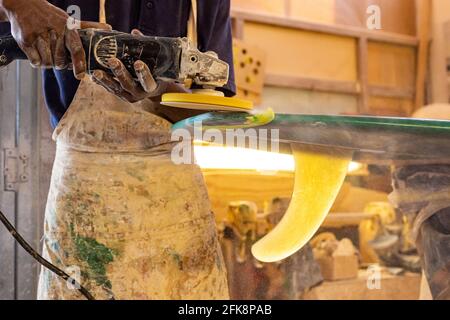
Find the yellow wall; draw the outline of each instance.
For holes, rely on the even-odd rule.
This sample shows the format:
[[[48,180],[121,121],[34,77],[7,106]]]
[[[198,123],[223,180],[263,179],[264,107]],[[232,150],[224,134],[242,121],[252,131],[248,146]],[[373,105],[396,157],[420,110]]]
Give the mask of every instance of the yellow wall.
[[[416,31],[415,10],[415,4],[414,0],[232,0],[232,6],[234,9],[245,10],[250,12],[278,16],[284,16],[295,19],[307,20],[317,22],[328,24],[342,24],[366,28],[366,21],[368,16],[366,12],[368,6],[374,4],[380,6],[382,13],[382,31],[385,31],[410,35],[414,35]],[[437,2],[448,2],[448,0],[434,0]]]
[[[293,18],[297,18],[303,20],[307,20],[329,24],[333,24],[335,21],[335,4],[336,0],[290,0],[290,16]]]
[[[242,36],[245,43],[258,47],[267,54],[266,65],[267,82],[262,99],[264,107],[272,107],[276,112],[299,113],[353,114],[358,111],[357,95],[328,93],[311,90],[294,89],[299,79],[305,82],[311,79],[327,84],[333,81],[338,85],[345,84],[358,88],[359,82],[358,71],[357,42],[355,38],[301,30],[271,23],[267,24],[246,20],[242,29]],[[328,24],[346,24],[365,29],[367,16],[366,9],[369,4],[376,4],[381,7],[382,21],[382,32],[394,32],[402,34],[415,34],[415,7],[414,0],[305,0],[263,1],[233,0],[234,9],[277,16],[284,16],[288,19],[308,20]],[[416,66],[416,50],[412,47],[370,41],[368,47],[368,85],[373,87],[375,92],[380,92],[386,86],[403,98],[384,98],[372,95],[368,101],[368,113],[376,115],[397,116],[409,116],[413,109],[413,99],[415,88]],[[274,82],[283,79],[279,85]],[[282,87],[288,85],[292,88]]]
[[[273,15],[280,16],[284,16],[286,12],[285,0],[231,0],[232,8],[249,11],[256,13],[260,13]]]
[[[250,44],[257,45],[267,53],[267,60],[266,73],[273,74],[291,76],[297,76],[301,75],[304,77],[324,79],[348,81],[355,81],[357,77],[356,64],[356,41],[353,39],[281,27],[266,25],[255,23],[246,23],[244,29],[244,41]]]
[[[263,93],[262,104],[264,108],[271,108],[278,113],[291,113],[314,114],[353,114],[357,113],[357,97],[353,95],[327,93],[325,92],[313,92],[308,90],[304,90],[271,86],[266,86]]]

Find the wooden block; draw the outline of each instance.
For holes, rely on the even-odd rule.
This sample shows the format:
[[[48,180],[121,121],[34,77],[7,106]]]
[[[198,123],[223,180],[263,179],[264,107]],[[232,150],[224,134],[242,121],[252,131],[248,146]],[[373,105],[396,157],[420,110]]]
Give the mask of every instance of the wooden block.
[[[252,92],[253,94],[260,95],[264,86],[266,63],[266,56],[264,51],[253,45],[250,45],[242,41],[235,39],[233,42],[233,50],[236,84],[239,89]]]
[[[316,259],[319,264],[321,268],[322,274],[325,280],[333,281],[340,280],[357,278],[359,265],[357,256],[338,256],[334,257],[324,257]]]

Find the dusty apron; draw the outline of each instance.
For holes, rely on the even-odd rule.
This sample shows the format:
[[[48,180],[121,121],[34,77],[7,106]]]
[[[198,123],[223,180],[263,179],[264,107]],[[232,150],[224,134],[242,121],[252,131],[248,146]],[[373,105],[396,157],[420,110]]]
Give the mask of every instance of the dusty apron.
[[[202,174],[196,165],[174,165],[171,160],[170,123],[149,112],[152,108],[150,100],[134,104],[125,102],[88,80],[84,80],[79,87],[75,99],[54,133],[57,149],[46,211],[43,255],[54,264],[73,276],[98,299],[219,299],[229,299],[225,267],[216,232],[215,223]],[[75,289],[43,267],[40,278],[38,292],[38,299],[83,299]],[[196,44],[196,1],[193,1],[188,35]]]
[[[149,107],[142,103],[131,104],[120,100],[89,80],[85,80],[81,84],[73,103],[53,134],[58,144],[46,210],[43,255],[54,264],[78,277],[80,281],[97,299],[172,299],[228,299],[228,290],[224,265],[216,234],[215,224],[202,174],[196,165],[174,165],[171,160],[170,124],[147,111]],[[38,299],[78,299],[83,297],[47,269],[41,271]]]

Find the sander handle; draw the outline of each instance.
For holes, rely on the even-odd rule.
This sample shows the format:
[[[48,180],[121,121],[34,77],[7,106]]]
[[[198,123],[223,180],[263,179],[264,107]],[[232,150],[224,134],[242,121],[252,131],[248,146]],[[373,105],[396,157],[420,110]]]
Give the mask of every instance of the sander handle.
[[[149,37],[140,37],[116,31],[106,31],[94,29],[83,29],[78,31],[86,54],[87,69],[87,73],[91,74],[94,70],[98,69],[102,70],[111,75],[113,74],[108,65],[108,58],[118,58],[135,79],[138,79],[134,69],[134,61],[141,60],[148,65],[155,79],[178,80],[180,75],[181,40],[177,38]],[[28,58],[11,35],[0,37],[0,68],[5,67],[16,60],[27,60]]]
[[[0,37],[0,68],[5,67],[11,63],[16,60],[27,60],[28,58],[18,45],[15,39],[10,35],[8,36]]]
[[[155,80],[170,81],[185,83],[191,80],[199,86],[216,87],[223,87],[229,81],[229,66],[227,62],[220,60],[214,52],[201,52],[186,38],[181,38],[146,36],[138,36],[116,31],[93,29],[80,29],[78,32],[86,54],[87,73],[91,74],[94,70],[102,70],[111,75],[113,74],[109,67],[108,62],[110,58],[116,58],[122,61],[125,67],[136,80],[138,79],[133,64],[138,60],[143,61],[149,68]],[[4,67],[15,60],[27,58],[18,45],[13,37],[9,36],[0,37],[0,68]]]

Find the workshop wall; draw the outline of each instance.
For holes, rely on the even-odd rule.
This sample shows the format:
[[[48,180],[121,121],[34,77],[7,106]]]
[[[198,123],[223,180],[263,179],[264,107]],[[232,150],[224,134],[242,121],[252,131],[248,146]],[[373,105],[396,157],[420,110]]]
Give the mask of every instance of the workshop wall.
[[[411,35],[415,35],[416,31],[415,4],[415,0],[232,0],[232,6],[236,9],[271,15],[331,24],[341,24],[360,27],[365,27],[367,18],[366,11],[368,6],[374,4],[380,6],[383,16],[383,31]]]
[[[419,40],[416,36],[416,2],[408,0],[317,0],[253,1],[233,0],[232,15],[234,23],[234,35],[245,43],[258,47],[266,54],[265,85],[262,98],[254,101],[265,107],[272,107],[276,112],[332,114],[367,114],[393,116],[407,116],[414,112],[418,72],[427,66],[422,63],[420,69],[417,68]],[[368,30],[367,25],[368,14],[367,9],[370,4],[377,4],[381,10],[381,30]],[[238,76],[240,71],[239,65],[236,69]]]
[[[23,236],[35,249],[40,250],[43,225],[43,214],[49,185],[49,181],[55,146],[51,139],[51,132],[49,127],[48,114],[43,105],[38,70],[30,68],[28,62],[18,62],[10,65],[0,72],[0,173],[0,208]],[[35,260],[18,245],[4,228],[0,225],[0,293],[0,300],[15,299],[36,299],[37,278],[40,267]]]
[[[416,33],[416,2],[413,0],[335,0],[334,10],[335,10],[334,22],[337,24],[342,24],[360,27],[366,27],[367,15],[366,11],[369,5],[377,5],[380,7],[382,15],[382,31],[414,36]]]
[[[292,114],[299,113],[299,109],[303,114],[353,114],[357,113],[357,108],[358,102],[356,97],[352,95],[321,92],[314,92],[310,90],[306,90],[293,88],[285,88],[270,85],[264,88],[262,99],[262,107],[265,108],[271,107],[281,113],[287,113]]]

